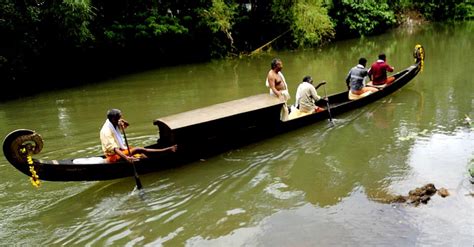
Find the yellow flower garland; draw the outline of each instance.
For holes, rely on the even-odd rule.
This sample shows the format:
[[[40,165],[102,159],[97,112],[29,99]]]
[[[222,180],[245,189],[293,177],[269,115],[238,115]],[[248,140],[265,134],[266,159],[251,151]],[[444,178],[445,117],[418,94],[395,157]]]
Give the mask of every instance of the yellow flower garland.
[[[33,161],[31,156],[29,155],[28,154],[27,161],[30,166],[29,165],[29,170],[31,174],[30,180],[33,186],[37,188],[40,186],[40,182],[39,177],[36,172],[33,165]]]
[[[422,46],[423,45],[417,44],[415,47],[415,51],[419,51],[419,54],[421,62],[421,67],[420,71],[423,72],[424,62],[424,56],[425,58],[424,49]],[[416,62],[416,57],[415,60]]]
[[[27,162],[29,165],[29,170],[31,174],[30,180],[33,186],[37,188],[39,187],[41,183],[40,182],[39,177],[36,172],[34,167],[34,163],[31,155],[28,155],[27,158]],[[26,148],[22,148],[20,151],[23,153],[26,153]]]

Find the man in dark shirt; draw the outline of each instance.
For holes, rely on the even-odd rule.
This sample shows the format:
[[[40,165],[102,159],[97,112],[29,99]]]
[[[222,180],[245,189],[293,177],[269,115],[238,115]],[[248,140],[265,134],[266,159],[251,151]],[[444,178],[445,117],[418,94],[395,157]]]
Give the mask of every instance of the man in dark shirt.
[[[378,91],[379,90],[373,87],[365,87],[364,83],[364,79],[368,74],[367,69],[365,68],[367,61],[365,58],[360,58],[357,65],[351,69],[346,77],[346,83],[352,94],[360,95],[369,91],[374,92]]]
[[[386,54],[383,53],[379,54],[378,59],[375,63],[372,64],[370,70],[369,68],[368,74],[372,80],[373,85],[382,85],[386,84],[388,85],[392,83],[395,79],[393,76],[387,77],[387,71],[389,72],[393,72],[394,68],[386,63]]]

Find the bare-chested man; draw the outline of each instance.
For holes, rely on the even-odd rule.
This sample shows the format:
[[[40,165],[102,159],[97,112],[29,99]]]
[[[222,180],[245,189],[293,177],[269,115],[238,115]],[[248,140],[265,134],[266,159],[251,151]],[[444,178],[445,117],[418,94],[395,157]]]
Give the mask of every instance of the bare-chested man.
[[[280,118],[287,121],[289,112],[286,102],[290,99],[290,97],[287,84],[283,75],[281,71],[283,66],[281,59],[276,58],[271,61],[271,69],[268,73],[266,81],[266,86],[270,88],[270,95],[273,95],[277,97],[286,103],[283,105]]]
[[[277,58],[276,58],[272,60],[271,65],[271,70],[268,72],[266,84],[270,89],[270,94],[276,96],[281,99],[286,101],[290,98],[287,85],[284,77],[281,71],[283,67],[283,65],[281,59]]]

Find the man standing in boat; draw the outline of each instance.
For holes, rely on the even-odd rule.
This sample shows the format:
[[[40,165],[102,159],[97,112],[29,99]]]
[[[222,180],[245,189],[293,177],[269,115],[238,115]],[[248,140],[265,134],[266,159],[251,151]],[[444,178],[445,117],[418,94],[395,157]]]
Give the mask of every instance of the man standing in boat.
[[[364,87],[364,77],[368,76],[368,72],[365,67],[367,62],[367,58],[360,58],[357,65],[351,69],[346,77],[346,83],[350,91],[349,94],[349,99],[356,99],[378,91],[378,89],[373,87]]]
[[[288,111],[287,102],[290,98],[287,84],[285,79],[281,71],[283,67],[282,61],[278,58],[274,58],[271,63],[271,68],[267,75],[266,84],[267,87],[270,88],[270,95],[273,95],[277,97],[281,100],[285,102],[285,103],[282,109],[280,119],[285,121],[288,117]]]
[[[138,160],[140,158],[135,157],[136,154],[141,154],[141,158],[146,158],[146,153],[151,153],[162,152],[167,151],[176,152],[177,144],[166,148],[160,149],[153,149],[138,147],[129,147],[125,145],[121,134],[119,128],[124,129],[128,127],[129,123],[124,119],[122,117],[121,111],[117,109],[110,109],[107,113],[107,119],[104,124],[100,132],[100,137],[102,148],[108,162],[115,162],[121,159],[123,159],[131,163]]]
[[[369,68],[368,75],[371,77],[373,86],[374,85],[384,85],[384,84],[388,85],[392,83],[395,79],[393,76],[387,77],[387,71],[389,72],[393,72],[395,68],[391,66],[386,63],[386,54],[382,53],[378,55],[378,60],[372,64],[370,70]]]

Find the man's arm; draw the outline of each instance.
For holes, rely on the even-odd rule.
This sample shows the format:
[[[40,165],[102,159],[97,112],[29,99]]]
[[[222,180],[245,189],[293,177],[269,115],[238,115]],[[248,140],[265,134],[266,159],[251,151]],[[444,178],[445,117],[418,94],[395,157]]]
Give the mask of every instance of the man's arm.
[[[394,67],[391,66],[387,64],[386,63],[387,71],[392,72],[394,71]]]
[[[347,88],[350,89],[350,80],[352,68],[348,73],[348,75],[347,75],[345,80],[346,82]]]
[[[372,75],[372,68],[369,68],[367,72],[367,76],[369,77],[369,80],[373,80]]]
[[[321,98],[322,97],[318,95],[316,89],[313,87],[311,87],[310,90],[311,96],[315,101],[316,102],[320,100]]]
[[[123,118],[119,119],[119,123],[118,121],[119,126],[123,127],[124,129],[128,127],[130,124],[124,119]]]

